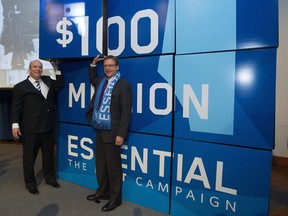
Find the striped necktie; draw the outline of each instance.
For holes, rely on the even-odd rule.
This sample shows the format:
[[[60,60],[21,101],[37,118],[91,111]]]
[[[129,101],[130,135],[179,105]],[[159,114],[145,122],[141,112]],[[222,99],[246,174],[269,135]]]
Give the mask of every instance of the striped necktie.
[[[41,92],[41,90],[40,81],[38,80],[34,82],[36,82],[36,87],[39,92]]]

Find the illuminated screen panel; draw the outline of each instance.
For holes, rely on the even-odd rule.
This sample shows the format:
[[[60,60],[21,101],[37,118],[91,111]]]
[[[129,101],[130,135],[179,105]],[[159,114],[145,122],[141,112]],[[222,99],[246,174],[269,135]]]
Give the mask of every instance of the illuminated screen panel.
[[[170,181],[171,171],[171,140],[173,139],[163,136],[157,136],[134,133],[129,133],[129,137],[124,143],[121,150],[122,165],[123,171],[123,199],[153,209],[169,214]],[[62,158],[58,162],[58,175],[60,179],[75,183],[95,190],[98,185],[96,180],[95,165],[95,144],[95,130],[89,126],[61,123],[59,124],[58,151],[58,158]],[[148,186],[150,189],[146,190]]]
[[[78,184],[95,190],[97,186],[97,183],[95,173],[95,161],[94,157],[95,145],[95,132],[92,127],[87,126],[75,125],[71,124],[59,123],[59,132],[57,148],[58,157],[59,159],[57,164],[58,168],[58,174],[59,178],[64,180]]]
[[[119,57],[124,57],[173,53],[175,42],[175,0],[163,0],[157,1],[151,0],[145,1],[123,0],[113,0],[108,2],[108,54],[112,54]],[[47,0],[41,1],[40,34],[40,54],[41,58],[74,58],[93,57],[99,54],[103,53],[103,19],[102,0],[91,1],[77,0],[72,1],[62,0],[55,1]]]
[[[29,65],[30,61],[39,58],[39,0],[26,0],[24,1],[0,1],[0,88],[13,88],[14,85],[27,78]],[[53,69],[51,64],[47,61],[43,61],[42,60],[45,75],[50,75],[53,79]]]
[[[132,92],[133,98],[132,102],[133,110],[130,131],[166,135],[171,136],[172,132],[172,119],[173,105],[172,68],[173,60],[172,55],[164,55],[162,56],[155,56],[131,58],[119,59],[119,70],[122,77],[128,80],[132,87]],[[91,61],[77,61],[75,62],[60,63],[59,68],[63,71],[65,86],[58,91],[58,97],[59,121],[74,123],[87,124],[85,116],[90,100],[94,94],[94,89],[90,84],[88,78],[88,69]],[[97,64],[98,72],[98,76],[104,76],[102,62]]]
[[[178,0],[176,3],[176,53],[178,54],[221,51],[226,50],[246,49],[278,46],[278,5],[277,0],[252,1],[248,0],[225,0],[219,1],[209,0],[205,1],[197,0]],[[259,4],[261,4],[261,11],[259,8]]]
[[[41,58],[71,58],[93,56],[93,57],[102,52],[102,44],[103,21],[101,17],[103,13],[102,8],[102,0],[91,1],[77,0],[68,1],[64,0],[53,1],[47,0],[41,1],[40,34],[41,41],[40,42],[40,54]],[[97,47],[96,40],[101,44],[99,47]]]
[[[179,139],[174,139],[174,149],[171,198],[171,215],[179,216],[190,215],[267,215],[269,203],[271,166],[272,162],[272,152],[270,151],[248,148],[220,145],[216,143],[199,142]]]
[[[169,212],[170,188],[171,164],[172,156],[171,152],[172,142],[172,138],[170,137],[149,135],[147,134],[129,133],[129,137],[122,153],[122,164],[124,176],[123,187],[123,198],[128,201],[168,214]]]
[[[151,0],[140,1],[128,0],[110,0],[108,4],[108,53],[120,57],[146,55],[164,54],[169,53],[174,53],[175,27],[175,0],[157,0],[159,1]]]
[[[276,49],[268,49],[264,50],[256,50],[233,52],[225,52],[176,56],[175,63],[175,85],[177,101],[176,101],[175,124],[175,137],[180,138],[203,141],[209,141],[232,145],[246,146],[267,149],[272,149],[274,145],[275,97],[276,61]]]

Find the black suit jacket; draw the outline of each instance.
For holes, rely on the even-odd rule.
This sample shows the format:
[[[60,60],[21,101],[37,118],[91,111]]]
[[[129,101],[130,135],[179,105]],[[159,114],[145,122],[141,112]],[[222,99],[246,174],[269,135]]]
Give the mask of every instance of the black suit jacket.
[[[132,94],[131,85],[124,79],[120,78],[114,87],[112,92],[110,108],[111,120],[112,126],[111,130],[96,130],[99,135],[101,132],[102,139],[107,143],[114,143],[116,136],[120,136],[126,138],[128,134],[129,127],[131,118],[132,104]],[[97,90],[101,81],[105,77],[99,78],[96,75],[97,67],[89,67],[89,80],[91,84],[95,87],[95,92],[90,102],[86,116],[87,121],[90,123],[92,117],[94,105],[95,98],[96,96]]]
[[[63,77],[57,75],[55,81],[48,76],[42,76],[41,79],[49,88],[48,94],[46,99],[34,86],[31,82],[27,79],[15,85],[13,91],[13,97],[11,115],[11,123],[19,123],[22,134],[27,133],[40,133],[49,131],[53,130],[55,126],[56,114],[54,100],[54,90],[63,86],[64,82]]]

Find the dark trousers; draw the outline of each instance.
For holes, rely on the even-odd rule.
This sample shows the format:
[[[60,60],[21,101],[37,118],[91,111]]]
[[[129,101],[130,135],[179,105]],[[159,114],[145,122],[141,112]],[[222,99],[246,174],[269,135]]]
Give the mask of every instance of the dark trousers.
[[[122,172],[121,151],[120,153],[121,148],[117,146],[113,143],[104,143],[102,139],[100,134],[97,134],[96,139],[96,158],[95,162],[96,168],[96,174],[98,185],[97,192],[101,195],[106,195],[110,196],[110,200],[117,201],[122,201]]]
[[[42,155],[42,163],[43,177],[47,183],[50,183],[56,181],[56,176],[54,164],[54,131],[49,132],[33,134],[26,134],[22,137],[23,141],[23,162],[24,180],[27,187],[36,186],[37,184],[35,177],[34,171],[34,167],[37,156],[40,148]]]

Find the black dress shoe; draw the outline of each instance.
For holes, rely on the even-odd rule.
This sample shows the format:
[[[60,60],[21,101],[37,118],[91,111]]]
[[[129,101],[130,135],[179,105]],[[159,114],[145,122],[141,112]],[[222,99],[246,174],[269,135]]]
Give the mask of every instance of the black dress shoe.
[[[122,201],[114,201],[110,200],[108,203],[103,206],[101,210],[105,212],[108,212],[113,210],[122,204]]]
[[[109,196],[105,195],[100,195],[97,193],[95,193],[87,196],[87,200],[92,201],[96,201],[94,202],[98,201],[97,202],[100,200],[108,200],[109,198]]]
[[[60,184],[57,182],[51,182],[53,183],[48,183],[46,184],[50,185],[55,188],[60,188]]]
[[[39,193],[38,189],[35,187],[27,187],[28,190],[31,194],[38,195]]]

